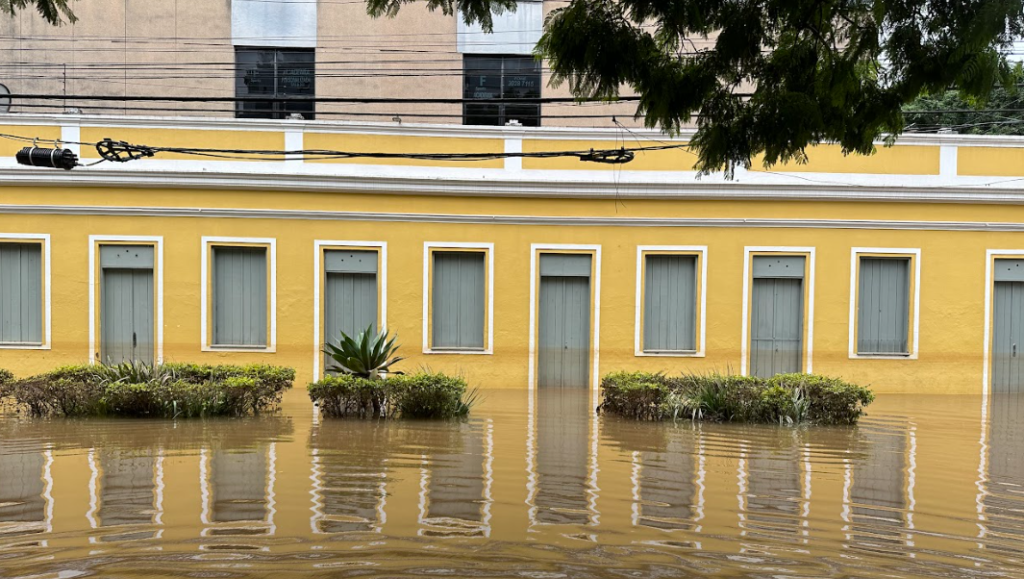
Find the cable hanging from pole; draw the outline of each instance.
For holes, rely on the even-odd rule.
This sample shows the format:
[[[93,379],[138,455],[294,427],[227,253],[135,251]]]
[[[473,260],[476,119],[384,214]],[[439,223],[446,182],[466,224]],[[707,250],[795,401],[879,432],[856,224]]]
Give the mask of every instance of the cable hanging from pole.
[[[171,147],[152,146],[107,138],[95,143],[79,142],[53,141],[53,148],[38,147],[38,138],[0,133],[0,138],[30,143],[15,156],[19,164],[36,167],[59,168],[69,170],[75,167],[91,166],[103,162],[124,163],[154,157],[160,154],[174,154],[210,158],[238,160],[250,160],[254,158],[271,161],[303,160],[362,159],[396,159],[456,162],[475,162],[511,158],[575,158],[582,162],[609,164],[625,164],[634,160],[637,153],[673,149],[687,150],[690,146],[686,143],[600,149],[523,152],[451,153],[402,153],[371,151],[347,151],[324,149],[278,150]],[[101,159],[85,166],[71,150],[63,147],[68,144],[95,148]]]

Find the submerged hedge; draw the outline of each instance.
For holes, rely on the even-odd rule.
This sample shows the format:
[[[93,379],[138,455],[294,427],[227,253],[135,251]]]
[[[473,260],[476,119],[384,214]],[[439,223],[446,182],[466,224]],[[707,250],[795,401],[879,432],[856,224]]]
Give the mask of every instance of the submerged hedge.
[[[17,405],[33,416],[119,416],[180,418],[217,416],[241,416],[277,409],[285,389],[290,388],[295,376],[294,369],[262,365],[233,366],[227,365],[167,364],[154,366],[126,363],[115,366],[66,366],[34,377],[0,383],[0,397],[11,397]]]
[[[467,415],[476,398],[475,391],[470,391],[463,377],[454,377],[439,373],[422,372],[409,375],[392,375],[384,379],[363,378],[348,374],[329,376],[308,386],[309,397],[327,417],[430,418],[455,418]]]
[[[684,418],[718,421],[777,423],[855,424],[875,396],[870,390],[838,379],[808,374],[782,374],[769,379],[715,374],[671,376],[641,372],[619,372],[606,375],[602,381],[603,400],[598,410],[634,419],[653,420]]]

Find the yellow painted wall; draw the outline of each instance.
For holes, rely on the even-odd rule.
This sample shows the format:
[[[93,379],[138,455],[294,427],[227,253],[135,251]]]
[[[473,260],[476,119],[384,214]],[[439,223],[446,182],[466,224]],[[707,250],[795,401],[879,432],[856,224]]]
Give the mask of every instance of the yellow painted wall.
[[[473,382],[486,387],[526,388],[529,308],[530,250],[531,243],[602,244],[600,372],[622,369],[681,371],[740,370],[743,246],[813,246],[817,248],[813,370],[870,384],[880,391],[977,393],[981,388],[985,249],[1024,247],[1016,233],[766,228],[548,226],[451,223],[380,223],[352,221],[43,215],[0,215],[0,233],[49,233],[52,237],[53,349],[46,351],[1,350],[0,365],[23,375],[88,360],[88,235],[163,235],[165,246],[165,360],[219,363],[258,361],[296,367],[301,383],[311,378],[313,354],[313,240],[364,240],[388,242],[388,326],[400,334],[408,370],[425,364],[435,369],[462,372]],[[265,194],[199,191],[110,191],[100,198],[93,189],[7,188],[5,198],[12,203],[32,203],[43,197],[54,204],[107,203],[118,205],[251,206],[282,204],[354,211],[409,212],[540,215],[780,216],[833,218],[886,218],[901,210],[894,204],[676,202],[615,202],[590,200],[461,199],[344,195]],[[269,237],[277,238],[277,353],[200,352],[200,245],[202,236]],[[708,245],[707,357],[703,358],[639,358],[634,356],[636,245]],[[421,354],[423,242],[487,242],[495,244],[494,355],[487,355]],[[922,270],[920,360],[849,360],[848,355],[851,246],[921,248]],[[914,205],[914,214],[918,219],[1024,221],[1024,208],[1005,206]]]

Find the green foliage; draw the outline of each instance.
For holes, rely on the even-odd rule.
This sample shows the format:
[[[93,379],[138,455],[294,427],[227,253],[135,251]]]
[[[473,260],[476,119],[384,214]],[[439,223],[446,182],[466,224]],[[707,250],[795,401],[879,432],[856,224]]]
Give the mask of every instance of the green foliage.
[[[1010,78],[1005,56],[1024,33],[1024,0],[905,0],[898,2],[852,2],[844,0],[737,0],[728,2],[701,0],[572,0],[549,13],[535,54],[546,59],[554,86],[566,82],[575,97],[615,100],[622,92],[638,96],[637,119],[673,134],[695,123],[698,131],[689,143],[702,173],[746,167],[760,154],[767,168],[779,162],[806,160],[806,147],[818,143],[838,143],[845,153],[872,154],[879,137],[899,134],[904,126],[902,106],[921,95],[953,89],[983,102],[996,84]],[[425,0],[428,7],[450,14],[458,10],[466,21],[490,25],[489,14],[511,8],[508,0]],[[370,14],[393,16],[407,0],[367,0]]]
[[[324,351],[331,358],[332,363],[328,370],[353,375],[364,378],[378,378],[383,374],[388,372],[391,366],[404,359],[395,355],[400,347],[394,344],[397,334],[389,339],[386,328],[376,335],[372,334],[372,325],[352,339],[342,330],[340,345],[326,344]]]
[[[717,374],[687,374],[680,377],[668,377],[661,373],[620,372],[606,375],[602,382],[603,401],[598,410],[635,419],[646,420],[676,419],[686,417],[697,420],[795,424],[807,422],[829,424],[854,424],[874,398],[870,390],[838,379],[806,374],[786,374],[767,379]]]
[[[69,5],[69,0],[0,0],[0,12],[15,15],[18,11],[30,6],[34,6],[45,21],[52,25],[59,26],[66,22],[73,23],[78,21]]]
[[[48,373],[12,382],[5,391],[33,416],[139,416],[177,418],[216,416],[240,416],[270,411],[278,406],[284,391],[294,380],[294,369],[260,365],[238,366],[211,366],[188,364],[149,365],[125,363],[114,366],[70,366],[58,368]]]
[[[478,398],[477,390],[468,390],[466,381],[462,378],[449,376],[439,373],[422,372],[410,375],[394,375],[384,379],[373,379],[347,374],[327,377],[308,386],[310,398],[327,417],[346,417],[351,416],[389,418],[454,418],[466,416]]]
[[[977,99],[954,90],[922,95],[904,107],[904,115],[906,119],[908,132],[928,132],[947,131],[963,134],[1008,135],[1024,135],[1024,112],[1011,112],[1024,110],[1024,93],[1020,92],[1024,84],[1024,63],[1018,62],[1012,69],[1012,84],[1007,87],[997,85],[986,100]],[[982,108],[999,112],[985,112]]]

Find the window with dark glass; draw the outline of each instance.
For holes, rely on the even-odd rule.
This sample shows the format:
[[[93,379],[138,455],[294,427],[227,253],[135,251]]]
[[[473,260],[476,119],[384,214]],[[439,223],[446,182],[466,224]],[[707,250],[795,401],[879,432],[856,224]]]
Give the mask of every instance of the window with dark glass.
[[[463,125],[504,125],[514,120],[525,126],[540,126],[541,108],[539,103],[514,102],[514,99],[539,99],[541,95],[541,78],[540,63],[531,56],[497,56],[465,55],[464,60],[464,99],[509,99],[509,102],[464,103]]]
[[[236,97],[315,97],[315,53],[312,49],[252,48],[236,48]],[[310,120],[315,118],[315,107],[313,101],[288,102],[255,100],[236,101],[236,118],[259,118],[284,119],[295,113],[301,114],[304,119]]]

